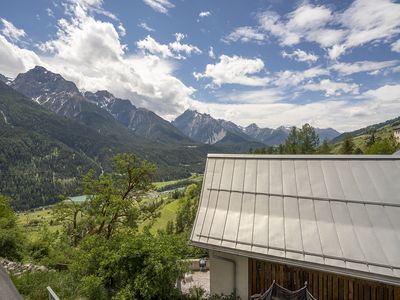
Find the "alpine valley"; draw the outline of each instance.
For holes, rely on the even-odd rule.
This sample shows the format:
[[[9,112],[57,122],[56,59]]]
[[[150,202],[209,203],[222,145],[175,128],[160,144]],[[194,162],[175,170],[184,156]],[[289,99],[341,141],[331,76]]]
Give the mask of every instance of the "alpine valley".
[[[134,106],[135,99],[120,99],[107,91],[81,92],[74,83],[42,67],[38,66],[12,79],[0,75],[0,172],[0,191],[13,199],[13,206],[20,210],[51,204],[60,200],[59,194],[74,195],[82,177],[91,169],[99,174],[110,169],[110,162],[115,154],[122,152],[131,152],[156,164],[158,168],[157,180],[166,180],[187,177],[192,173],[202,173],[207,153],[214,152],[234,153],[247,152],[251,148],[257,148],[284,143],[290,129],[282,126],[276,129],[260,128],[255,123],[243,128],[229,121],[214,118],[210,115],[188,110],[171,122],[146,109]],[[321,138],[330,140],[340,135],[335,129],[315,129]]]

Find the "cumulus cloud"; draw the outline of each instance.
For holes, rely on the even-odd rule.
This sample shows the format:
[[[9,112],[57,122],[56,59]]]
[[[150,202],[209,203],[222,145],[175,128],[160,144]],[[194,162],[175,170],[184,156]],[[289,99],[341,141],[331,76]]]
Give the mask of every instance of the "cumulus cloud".
[[[0,20],[2,21],[3,25],[3,29],[1,30],[2,34],[8,38],[13,41],[19,41],[24,37],[27,35],[23,29],[19,29],[16,27],[10,22],[2,18]]]
[[[24,72],[36,65],[42,65],[52,71],[60,74],[67,79],[75,82],[80,89],[92,91],[107,89],[118,97],[132,99],[135,105],[148,108],[165,117],[170,119],[188,107],[195,89],[186,85],[174,76],[176,69],[175,65],[162,57],[148,54],[127,55],[126,46],[121,43],[118,27],[110,22],[96,20],[84,6],[75,3],[69,10],[67,17],[58,21],[58,31],[54,38],[42,44],[43,55],[37,55],[33,51],[21,48],[11,43],[0,34],[0,67],[5,76],[14,77],[20,72]]]
[[[202,11],[199,13],[199,17],[202,18],[211,16],[211,12],[209,11]]]
[[[158,42],[153,38],[149,35],[144,39],[137,42],[138,48],[142,50],[146,53],[150,53],[156,55],[166,58],[184,59],[192,54],[200,54],[203,52],[199,48],[193,45],[181,43],[181,42],[185,37],[185,35],[181,33],[175,33],[176,40],[168,44],[162,44]]]
[[[175,56],[170,49],[168,45],[158,43],[155,39],[149,35],[145,38],[137,42],[137,46],[138,48],[143,50],[152,54],[158,55],[165,58],[170,57],[175,57]]]
[[[1,74],[2,74],[13,79],[18,73],[23,72],[34,67],[34,66],[42,63],[40,57],[33,52],[29,50],[23,49],[13,44],[7,40],[4,36],[0,35],[0,66]]]
[[[358,94],[359,92],[359,86],[356,84],[350,84],[348,83],[331,81],[330,79],[324,79],[317,83],[309,83],[304,85],[303,88],[307,90],[314,91],[323,91],[325,92],[325,96],[339,96],[343,93],[347,93]]]
[[[156,30],[151,27],[146,24],[148,23],[142,22],[138,24],[139,27],[149,32],[153,32]]]
[[[220,86],[224,84],[236,84],[250,86],[262,86],[266,84],[271,80],[267,77],[255,76],[264,69],[264,62],[258,58],[246,58],[234,55],[234,56],[221,55],[219,58],[219,62],[215,64],[208,64],[205,69],[204,73],[193,73],[194,77],[198,80],[202,78],[211,78],[213,86]]]
[[[340,73],[340,74],[349,75],[356,73],[363,72],[376,72],[373,74],[376,74],[385,69],[389,67],[393,67],[399,64],[400,61],[396,60],[391,60],[393,61],[380,61],[382,62],[374,61],[360,61],[352,63],[337,63],[330,67],[332,69]]]
[[[143,2],[149,6],[154,10],[160,13],[167,14],[169,10],[170,9],[176,6],[169,1],[167,0],[143,0]]]
[[[283,57],[287,57],[293,59],[297,61],[304,62],[312,63],[317,61],[319,57],[316,55],[312,53],[308,53],[300,49],[296,49],[295,51],[291,53],[287,53],[286,51],[283,51],[282,54]]]
[[[249,42],[254,42],[259,43],[263,42],[266,38],[266,36],[264,33],[260,32],[256,29],[249,26],[245,26],[243,27],[239,27],[235,29],[235,30],[221,40],[227,43],[240,41],[244,43]]]

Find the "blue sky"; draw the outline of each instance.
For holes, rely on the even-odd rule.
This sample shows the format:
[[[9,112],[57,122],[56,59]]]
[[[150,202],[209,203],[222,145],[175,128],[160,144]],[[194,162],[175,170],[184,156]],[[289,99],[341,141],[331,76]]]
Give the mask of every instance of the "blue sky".
[[[37,65],[42,65],[76,83],[80,89],[93,91],[107,89],[119,97],[130,99],[135,105],[147,108],[170,120],[189,108],[209,113],[215,117],[230,120],[244,126],[254,122],[263,127],[300,125],[306,122],[319,127],[333,127],[342,131],[353,129],[400,116],[400,2],[385,0],[330,1],[230,0],[72,0],[50,1],[8,0],[0,2],[0,73],[12,77]]]

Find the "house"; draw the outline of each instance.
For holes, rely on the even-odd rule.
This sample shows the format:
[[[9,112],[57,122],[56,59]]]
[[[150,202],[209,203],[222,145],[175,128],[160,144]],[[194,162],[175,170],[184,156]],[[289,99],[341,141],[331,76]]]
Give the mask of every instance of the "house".
[[[399,125],[393,127],[393,132],[394,136],[398,143],[399,142],[400,144],[400,124],[397,124]]]
[[[248,299],[252,295],[265,292],[274,281],[285,288],[292,290],[301,289],[307,281],[309,291],[316,299],[400,299],[400,156],[288,155],[237,155],[209,154],[207,161],[199,207],[191,236],[191,244],[210,250],[210,288],[212,294],[230,294],[234,292],[243,299]]]

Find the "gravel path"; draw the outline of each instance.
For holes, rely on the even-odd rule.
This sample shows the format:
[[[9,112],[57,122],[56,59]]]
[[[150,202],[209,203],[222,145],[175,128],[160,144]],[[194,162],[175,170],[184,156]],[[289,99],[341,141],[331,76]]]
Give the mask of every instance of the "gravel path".
[[[188,293],[191,287],[196,287],[194,286],[203,288],[206,292],[208,295],[210,292],[210,272],[208,271],[204,272],[196,271],[198,272],[194,272],[191,274],[192,280],[187,280],[187,282],[182,281],[182,292],[184,293]]]

